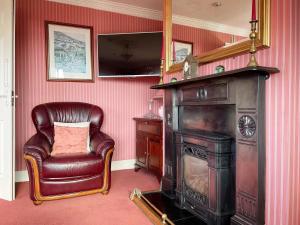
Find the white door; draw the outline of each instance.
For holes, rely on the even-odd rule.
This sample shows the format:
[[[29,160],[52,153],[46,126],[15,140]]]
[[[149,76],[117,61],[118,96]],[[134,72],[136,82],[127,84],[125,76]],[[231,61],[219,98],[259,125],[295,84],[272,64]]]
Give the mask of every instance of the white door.
[[[0,13],[0,199],[13,200],[15,197],[15,171],[15,165],[14,161],[15,157],[14,152],[14,108],[13,104],[14,98],[12,94],[14,89],[14,55],[13,51],[14,47],[14,4],[13,0],[1,0]]]

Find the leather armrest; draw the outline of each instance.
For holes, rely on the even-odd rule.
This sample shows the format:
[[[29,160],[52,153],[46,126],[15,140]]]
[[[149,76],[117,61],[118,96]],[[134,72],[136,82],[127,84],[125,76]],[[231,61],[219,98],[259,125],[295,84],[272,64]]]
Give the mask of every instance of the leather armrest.
[[[104,133],[99,131],[100,132],[96,132],[91,138],[90,145],[91,143],[91,150],[95,152],[97,155],[101,155],[102,158],[105,159],[106,154],[110,149],[114,148],[115,141],[114,143],[114,141],[111,137]]]
[[[38,133],[33,136],[25,143],[24,148],[24,154],[34,156],[32,157],[36,158],[39,163],[50,156],[51,145],[45,136],[42,134],[40,134]]]

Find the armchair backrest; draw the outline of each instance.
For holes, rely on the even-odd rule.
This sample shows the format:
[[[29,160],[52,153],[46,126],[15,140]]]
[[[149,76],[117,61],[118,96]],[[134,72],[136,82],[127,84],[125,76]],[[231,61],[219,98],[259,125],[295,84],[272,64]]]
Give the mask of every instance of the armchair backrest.
[[[53,144],[54,140],[54,122],[74,123],[83,122],[90,122],[90,137],[96,132],[100,130],[103,120],[103,112],[101,108],[95,105],[90,104],[86,103],[74,102],[54,102],[52,103],[48,103],[37,105],[32,111],[32,119],[38,133],[41,133],[46,136],[51,145]]]

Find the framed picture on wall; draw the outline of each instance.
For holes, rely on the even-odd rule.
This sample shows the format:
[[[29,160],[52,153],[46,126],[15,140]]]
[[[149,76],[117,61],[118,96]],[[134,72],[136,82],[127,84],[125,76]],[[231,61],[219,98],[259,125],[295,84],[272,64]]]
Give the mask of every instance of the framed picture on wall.
[[[172,59],[173,64],[182,63],[189,54],[193,54],[193,43],[189,42],[174,40],[172,42],[172,46],[171,50],[172,54],[171,53]]]
[[[93,35],[93,31],[92,27],[58,23],[46,21],[46,43],[47,65],[47,81],[82,81],[93,82],[94,78],[93,73],[93,44],[92,39]]]

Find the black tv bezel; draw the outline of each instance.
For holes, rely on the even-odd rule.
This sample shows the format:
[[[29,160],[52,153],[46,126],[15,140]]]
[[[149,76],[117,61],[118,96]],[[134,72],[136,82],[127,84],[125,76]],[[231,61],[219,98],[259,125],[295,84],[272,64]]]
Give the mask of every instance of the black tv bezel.
[[[97,34],[97,66],[98,64],[97,71],[97,77],[102,78],[128,78],[145,77],[160,77],[160,74],[150,74],[132,75],[100,75],[99,68],[99,36],[112,35],[130,34],[135,34],[152,33],[161,33],[163,39],[163,31],[153,31],[148,32],[129,32],[111,33],[101,34]]]

